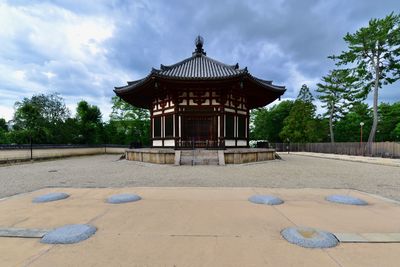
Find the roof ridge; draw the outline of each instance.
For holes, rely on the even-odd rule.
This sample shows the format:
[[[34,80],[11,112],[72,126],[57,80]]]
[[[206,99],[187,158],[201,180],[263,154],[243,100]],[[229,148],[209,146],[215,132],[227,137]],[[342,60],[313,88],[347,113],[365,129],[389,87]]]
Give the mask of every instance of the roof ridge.
[[[241,69],[239,68],[239,64],[237,63],[233,65],[229,65],[219,61],[215,59],[202,54],[197,54],[182,60],[174,64],[170,65],[168,65],[160,64],[160,70],[157,70],[163,72],[163,71],[167,71],[173,68],[178,67],[183,64],[187,63],[187,62],[192,60],[198,57],[203,58],[215,64],[229,69],[235,72],[239,73],[246,69],[247,68]]]
[[[237,63],[233,65],[229,65],[212,58],[204,55],[202,55],[202,56],[215,63],[231,69],[235,71],[242,71],[239,68],[239,64]]]
[[[166,65],[162,64],[160,65],[160,69],[161,71],[165,71],[177,66],[178,65],[179,65],[183,64],[192,59],[198,56],[195,55],[190,57],[189,57],[178,62],[174,64],[170,65]]]

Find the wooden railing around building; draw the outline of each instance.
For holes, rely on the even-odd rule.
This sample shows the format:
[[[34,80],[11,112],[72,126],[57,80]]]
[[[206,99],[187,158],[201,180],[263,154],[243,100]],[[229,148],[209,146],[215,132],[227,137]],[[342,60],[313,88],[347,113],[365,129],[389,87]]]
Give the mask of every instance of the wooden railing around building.
[[[337,143],[272,143],[268,145],[272,148],[275,148],[277,152],[309,152],[322,153],[339,154],[361,156],[383,157],[390,158],[400,158],[400,142],[375,142],[371,144],[366,143],[350,142],[339,142]]]
[[[193,149],[197,148],[214,149],[223,149],[225,148],[225,144],[223,140],[179,140],[179,138],[176,142],[176,149]]]

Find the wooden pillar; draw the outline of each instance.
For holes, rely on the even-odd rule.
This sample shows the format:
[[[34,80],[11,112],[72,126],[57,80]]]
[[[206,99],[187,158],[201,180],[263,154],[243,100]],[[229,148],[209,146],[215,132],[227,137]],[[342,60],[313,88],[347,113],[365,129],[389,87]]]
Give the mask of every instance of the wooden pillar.
[[[154,138],[153,134],[154,130],[153,126],[154,128],[153,121],[153,107],[154,109],[153,105],[152,108],[150,110],[150,134],[149,132],[150,136],[150,142],[151,142],[150,146],[153,147],[153,136]]]
[[[249,130],[250,114],[249,110],[247,110],[247,114],[246,123],[247,131],[246,135],[247,147],[249,147],[249,136],[250,132]]]
[[[220,130],[220,135],[219,137],[220,147],[225,148],[225,122],[224,124],[225,110],[224,110],[226,99],[226,94],[225,92],[221,90],[220,93],[220,100],[219,98],[220,104],[219,108],[220,122],[220,126],[219,124]]]
[[[179,135],[179,126],[180,128],[179,121],[179,114],[180,116],[179,107],[179,101],[175,98],[173,102],[174,104],[174,132],[175,148],[179,147],[180,136]]]

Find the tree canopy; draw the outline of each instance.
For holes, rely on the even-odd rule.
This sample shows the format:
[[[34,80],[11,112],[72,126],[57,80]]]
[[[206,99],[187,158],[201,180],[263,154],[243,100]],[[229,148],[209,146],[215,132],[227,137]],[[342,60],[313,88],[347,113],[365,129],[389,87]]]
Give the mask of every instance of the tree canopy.
[[[30,98],[25,98],[20,102],[15,103],[14,125],[13,127],[16,131],[14,137],[18,143],[27,143],[32,137],[36,142],[45,143],[50,143],[57,142],[57,129],[68,117],[70,113],[63,100],[57,93],[47,95],[43,94],[35,95]]]
[[[316,107],[313,103],[314,98],[311,93],[309,88],[307,85],[303,85],[300,90],[298,96],[293,105],[288,116],[284,119],[283,124],[282,130],[279,135],[282,140],[287,141],[300,143],[311,142],[316,142],[321,140],[320,130],[319,132],[318,129],[321,126],[319,122],[316,118]]]
[[[337,65],[348,65],[352,68],[354,77],[359,81],[362,89],[361,94],[366,98],[369,93],[373,90],[373,122],[369,136],[368,141],[373,143],[378,123],[378,91],[383,85],[392,83],[396,81],[400,78],[400,15],[392,13],[382,19],[371,19],[367,27],[362,27],[353,34],[347,33],[344,39],[348,46],[348,50],[343,52],[338,56],[331,56],[332,59],[337,60]]]
[[[338,70],[333,70],[326,76],[322,77],[322,83],[317,83],[317,98],[323,103],[322,107],[326,109],[324,116],[328,117],[329,123],[330,134],[331,142],[334,143],[334,130],[333,132],[334,124],[338,118],[346,112],[347,107],[351,104],[354,99],[354,91],[352,88],[356,81],[354,78],[348,76],[350,75],[350,69],[336,69]]]
[[[294,101],[287,100],[279,103],[270,108],[262,108],[254,110],[251,114],[251,121],[252,119],[251,128],[251,138],[255,140],[266,140],[270,142],[278,143],[283,141],[279,135],[283,127],[283,123],[285,119],[289,114],[293,106]]]
[[[125,102],[115,95],[112,99],[112,112],[110,115],[110,121],[107,127],[107,131],[111,134],[107,137],[114,142],[119,142],[125,144],[132,144],[137,146],[150,145],[150,114],[148,110],[135,107]]]

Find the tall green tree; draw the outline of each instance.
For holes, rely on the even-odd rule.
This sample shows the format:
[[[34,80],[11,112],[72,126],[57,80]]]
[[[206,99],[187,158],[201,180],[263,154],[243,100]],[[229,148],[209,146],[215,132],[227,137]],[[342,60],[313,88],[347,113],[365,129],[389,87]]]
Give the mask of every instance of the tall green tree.
[[[314,98],[309,88],[306,84],[303,84],[300,89],[299,93],[297,97],[297,100],[301,101],[305,103],[312,103],[314,100]]]
[[[398,123],[393,131],[394,140],[396,141],[400,141],[400,123]]]
[[[372,126],[372,112],[369,106],[365,103],[359,102],[355,102],[349,109],[349,111],[336,123],[335,132],[336,141],[341,142],[360,142],[361,127],[359,123],[364,122],[363,131],[363,141],[367,141],[367,134],[370,130]]]
[[[35,95],[30,98],[25,98],[20,102],[15,102],[14,125],[13,127],[15,132],[13,133],[14,139],[13,141],[17,143],[28,143],[31,137],[35,143],[54,143],[55,136],[57,131],[66,119],[69,117],[70,113],[63,100],[56,92],[52,94],[43,94]]]
[[[4,118],[0,118],[0,130],[1,130],[5,132],[9,131],[8,130],[8,126],[6,120]]]
[[[9,143],[8,134],[8,126],[6,120],[4,118],[0,118],[0,144],[7,144]]]
[[[283,127],[283,123],[285,119],[289,114],[293,106],[294,101],[287,100],[279,103],[270,108],[263,108],[257,109],[251,112],[251,130],[250,135],[252,140],[267,140],[275,143],[285,141],[280,138],[279,134]]]
[[[376,141],[395,141],[397,136],[395,132],[396,125],[400,123],[400,101],[392,104],[386,103],[380,103],[378,107],[378,114],[379,122],[376,137]]]
[[[100,110],[97,106],[88,104],[88,102],[84,101],[80,101],[77,105],[76,116],[77,122],[79,126],[79,131],[80,133],[79,138],[79,142],[85,144],[96,144],[103,143],[104,141],[103,127],[101,119],[101,114]]]
[[[355,83],[355,79],[350,76],[350,70],[346,69],[338,69],[330,71],[328,75],[322,78],[322,83],[317,84],[317,91],[318,93],[317,98],[324,104],[321,106],[327,110],[324,116],[328,117],[329,121],[330,140],[332,144],[335,142],[334,133],[334,124],[346,110],[353,100],[352,87]]]
[[[365,97],[373,90],[373,122],[368,140],[369,144],[374,141],[378,123],[378,102],[379,90],[384,85],[393,83],[400,78],[400,15],[392,13],[382,19],[371,19],[367,27],[362,27],[353,34],[347,33],[344,39],[348,46],[348,51],[344,51],[338,56],[331,56],[332,59],[337,60],[337,65],[355,65],[353,74],[358,80],[362,82],[362,87]]]
[[[119,98],[118,96],[114,96],[111,100],[112,104],[112,111],[110,115],[110,119],[113,120],[149,120],[150,118],[150,113],[147,109],[139,108],[135,107]]]
[[[143,145],[150,145],[150,114],[148,110],[140,108],[135,107],[124,101],[115,95],[112,99],[112,111],[110,115],[110,120],[106,128],[107,130],[107,135],[109,139],[112,143],[125,144],[135,143],[139,143]]]
[[[315,114],[316,108],[313,102],[314,98],[311,93],[307,85],[303,85],[300,90],[299,94],[288,116],[284,121],[282,130],[280,133],[280,137],[282,140],[299,143],[314,142],[319,141],[320,134],[318,131],[319,122],[315,119]]]

